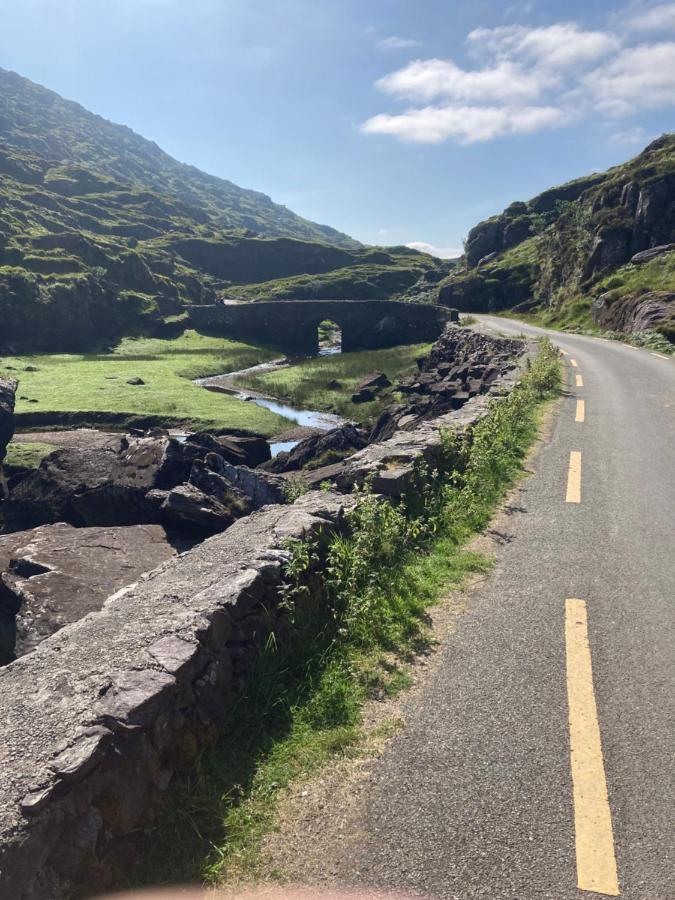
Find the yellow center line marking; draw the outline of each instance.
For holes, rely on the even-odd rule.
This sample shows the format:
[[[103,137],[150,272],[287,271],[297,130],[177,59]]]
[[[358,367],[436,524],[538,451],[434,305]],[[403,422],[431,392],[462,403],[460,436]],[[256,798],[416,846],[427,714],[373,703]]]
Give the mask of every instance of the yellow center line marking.
[[[617,897],[619,890],[612,825],[593,682],[591,656],[588,634],[586,601],[567,598],[565,614],[566,655],[570,742],[570,754],[573,789],[576,850],[577,882],[579,889]]]
[[[584,385],[583,379],[581,374],[577,374],[576,377],[576,386],[579,387],[583,387]]]
[[[582,399],[577,399],[576,403],[576,407],[575,422],[579,422],[583,423],[585,420],[585,401]]]
[[[562,355],[567,356],[569,355],[568,352],[561,348],[559,348],[559,351]]]
[[[577,368],[578,366],[578,364],[576,360],[574,359],[570,359],[570,363],[572,367]]]
[[[577,451],[571,451],[570,456],[566,496],[566,502],[571,503],[581,503],[581,452]]]
[[[658,358],[666,360],[670,360],[668,359],[670,358],[662,354],[655,352],[653,352],[650,354]]]

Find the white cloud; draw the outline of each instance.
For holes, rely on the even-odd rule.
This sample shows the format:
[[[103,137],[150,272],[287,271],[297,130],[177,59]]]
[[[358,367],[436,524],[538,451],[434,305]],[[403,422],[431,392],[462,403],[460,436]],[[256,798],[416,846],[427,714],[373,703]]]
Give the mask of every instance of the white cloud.
[[[546,128],[562,125],[566,119],[566,113],[559,108],[547,106],[505,107],[455,106],[429,106],[419,109],[412,109],[397,115],[379,114],[367,120],[362,127],[366,133],[391,135],[404,142],[437,144],[454,137],[459,143],[466,144],[487,141],[503,135],[531,133]]]
[[[607,32],[582,30],[577,23],[567,22],[539,28],[530,28],[518,25],[476,29],[469,33],[467,40],[470,49],[477,53],[506,58],[515,57],[547,69],[565,69],[594,62],[619,48],[620,43],[617,37]]]
[[[453,259],[462,255],[463,248],[439,247],[430,243],[419,241],[405,243],[406,247],[444,259]]]
[[[567,125],[585,118],[611,121],[630,117],[640,111],[675,106],[675,40],[637,44],[636,32],[675,27],[675,3],[655,5],[639,15],[635,6],[612,18],[617,31],[584,29],[578,22],[559,22],[542,28],[516,25],[474,29],[466,38],[471,55],[480,61],[464,68],[451,59],[417,59],[375,81],[378,89],[396,100],[408,101],[411,108],[374,114],[361,126],[364,133],[389,135],[406,142],[438,144],[447,140],[467,144]],[[639,132],[628,123],[616,132],[622,142],[639,143]]]
[[[634,31],[653,32],[666,32],[675,31],[675,4],[660,4],[637,14],[631,17],[628,22],[628,27]]]
[[[465,102],[522,101],[534,99],[540,94],[543,87],[543,79],[535,73],[525,71],[512,62],[504,61],[492,68],[469,71],[462,69],[450,60],[432,59],[414,61],[404,67],[376,81],[376,85],[380,90],[396,96],[427,101],[440,96]]]
[[[641,125],[623,130],[615,131],[610,135],[610,140],[614,143],[644,147],[649,143],[650,137],[647,131]]]
[[[615,59],[585,75],[582,80],[582,89],[594,99],[600,111],[610,117],[622,117],[643,109],[675,105],[675,42],[664,42],[659,44],[643,45],[623,50]]]
[[[395,50],[408,49],[421,46],[421,41],[415,39],[403,38],[396,36],[391,36],[380,40],[376,44],[376,48],[380,50]]]

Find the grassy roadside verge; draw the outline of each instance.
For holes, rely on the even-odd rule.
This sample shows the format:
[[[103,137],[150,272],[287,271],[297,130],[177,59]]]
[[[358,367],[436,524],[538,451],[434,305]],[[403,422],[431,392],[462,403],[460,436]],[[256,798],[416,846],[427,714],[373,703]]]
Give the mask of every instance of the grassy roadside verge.
[[[290,617],[296,616],[293,642],[269,641],[249,689],[232,713],[226,735],[202,754],[197,770],[175,790],[173,801],[151,834],[136,884],[163,884],[196,880],[214,884],[255,877],[259,868],[261,839],[274,825],[278,797],[294,779],[305,776],[338,754],[359,754],[365,740],[360,724],[361,708],[368,697],[394,693],[408,684],[408,661],[430,642],[426,611],[452,587],[462,584],[469,574],[488,569],[490,561],[465,549],[472,536],[484,528],[508,488],[520,474],[523,457],[536,438],[543,405],[560,390],[560,360],[549,342],[543,342],[541,352],[511,395],[494,402],[490,416],[476,427],[470,447],[446,437],[443,458],[437,471],[418,470],[415,489],[397,507],[382,502],[366,490],[349,516],[349,533],[334,537],[324,546],[292,545],[284,600]],[[324,590],[319,598],[315,589],[320,577]]]
[[[632,333],[605,330],[593,324],[590,314],[590,305],[580,300],[578,305],[570,304],[569,308],[563,307],[559,310],[522,312],[501,311],[495,315],[512,320],[521,321],[527,324],[571,334],[578,334],[593,337],[599,337],[662,353],[666,355],[675,354],[675,345],[656,331],[651,330]]]

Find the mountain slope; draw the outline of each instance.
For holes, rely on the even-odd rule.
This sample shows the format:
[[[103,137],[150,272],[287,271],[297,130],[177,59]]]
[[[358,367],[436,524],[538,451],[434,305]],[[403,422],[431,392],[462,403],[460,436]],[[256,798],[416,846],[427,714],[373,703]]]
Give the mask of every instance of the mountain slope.
[[[675,134],[667,134],[654,141],[637,157],[604,173],[593,174],[546,191],[526,203],[514,202],[502,213],[476,225],[467,235],[463,268],[441,284],[440,301],[469,311],[493,311],[518,307],[543,313],[552,321],[587,324],[593,315],[598,325],[617,330],[638,330],[656,325],[668,337],[675,331],[675,254],[672,250],[657,254],[650,260],[635,256],[653,248],[675,244]]]
[[[360,245],[350,237],[331,228],[305,220],[261,193],[241,188],[231,182],[205,173],[194,167],[178,162],[152,142],[143,138],[125,126],[114,124],[53,92],[14,73],[0,68],[0,134],[7,145],[21,151],[30,151],[46,159],[82,165],[116,182],[153,190],[200,209],[214,225],[227,229],[246,228],[270,236],[283,236],[327,243],[356,250]],[[67,177],[61,187],[67,187]]]
[[[213,302],[221,293],[255,298],[329,295],[334,299],[378,298],[409,290],[429,272],[434,282],[447,273],[436,259],[405,248],[367,248],[338,233],[303,220],[264,197],[175,162],[154,145],[125,128],[111,124],[15,75],[0,70],[0,321],[0,351],[90,350],[132,333],[170,334],[180,328],[185,305]]]

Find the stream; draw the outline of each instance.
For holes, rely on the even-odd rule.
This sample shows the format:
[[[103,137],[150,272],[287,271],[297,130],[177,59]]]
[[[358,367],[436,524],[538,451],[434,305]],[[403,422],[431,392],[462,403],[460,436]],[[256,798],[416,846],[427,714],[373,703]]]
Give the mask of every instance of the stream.
[[[243,390],[236,386],[235,381],[239,377],[254,373],[259,374],[289,367],[296,361],[284,357],[255,365],[242,370],[194,379],[194,383],[206,389],[229,394],[243,401],[252,402],[292,421],[299,427],[318,429],[327,431],[345,424],[346,420],[338,415],[316,410],[301,409],[257,392]],[[269,441],[272,457],[281,452],[292,450],[301,440]],[[340,352],[340,346],[322,348],[319,352],[319,356],[333,355]]]

